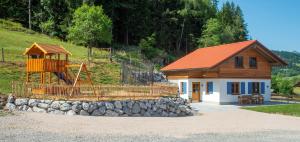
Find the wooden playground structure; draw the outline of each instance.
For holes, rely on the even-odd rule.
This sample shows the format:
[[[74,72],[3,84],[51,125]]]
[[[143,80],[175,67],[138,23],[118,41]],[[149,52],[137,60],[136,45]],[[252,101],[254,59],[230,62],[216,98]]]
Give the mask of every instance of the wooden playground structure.
[[[63,84],[73,87],[69,92],[70,96],[79,91],[80,90],[74,90],[76,86],[85,85],[90,85],[93,89],[93,84],[86,66],[84,63],[78,64],[70,64],[68,57],[72,54],[61,46],[44,44],[39,44],[35,43],[31,45],[31,47],[26,49],[24,55],[27,55],[26,68],[26,83],[34,82],[36,83],[38,82],[43,85],[48,84],[60,84],[65,83]],[[57,89],[47,86],[49,87],[44,87],[32,88],[32,92],[35,94],[58,94]],[[86,73],[86,78],[82,78],[81,75],[82,71]],[[79,68],[76,74],[70,68]],[[38,73],[40,77],[32,78],[31,76]],[[54,81],[52,75],[56,76],[57,80],[58,81]],[[64,55],[65,58],[61,57]]]
[[[39,97],[59,99],[70,99],[85,100],[90,98],[99,100],[116,99],[151,99],[166,96],[177,96],[177,87],[173,86],[164,86],[160,85],[142,86],[116,85],[94,85],[85,63],[77,64],[70,64],[69,58],[72,54],[61,46],[35,43],[24,51],[24,55],[27,55],[26,66],[26,82],[18,82],[16,81],[12,82],[12,93],[18,96],[39,98]]]

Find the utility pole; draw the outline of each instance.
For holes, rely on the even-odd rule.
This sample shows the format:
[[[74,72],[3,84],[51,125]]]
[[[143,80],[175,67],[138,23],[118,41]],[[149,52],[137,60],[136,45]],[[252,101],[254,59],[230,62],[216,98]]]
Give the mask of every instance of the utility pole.
[[[28,18],[29,29],[31,29],[31,0],[28,0],[28,8],[29,18],[28,16],[29,20]]]

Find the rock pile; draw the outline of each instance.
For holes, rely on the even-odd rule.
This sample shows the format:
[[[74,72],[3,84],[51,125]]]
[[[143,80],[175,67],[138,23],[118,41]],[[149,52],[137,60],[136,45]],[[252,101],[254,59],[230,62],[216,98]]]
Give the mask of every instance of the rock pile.
[[[114,101],[110,101],[102,102],[104,101],[94,102],[72,101],[64,101],[42,100],[35,99],[21,98],[16,99],[10,95],[7,100],[6,108],[11,111],[17,110],[22,111],[28,111],[45,113],[58,114],[73,115],[110,116],[130,116],[159,117],[171,117],[186,116],[193,115],[191,108],[188,102],[181,98],[162,98],[155,100],[132,100]]]

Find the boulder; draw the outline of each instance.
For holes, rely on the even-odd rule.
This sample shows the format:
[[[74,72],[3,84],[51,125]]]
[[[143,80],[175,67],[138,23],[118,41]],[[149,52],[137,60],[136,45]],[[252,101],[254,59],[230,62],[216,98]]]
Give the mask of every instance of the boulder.
[[[56,110],[50,111],[50,114],[63,115],[65,114],[65,112],[58,110],[54,109]]]
[[[82,103],[79,101],[74,101],[76,102],[71,102],[72,105],[80,105]]]
[[[29,104],[28,103],[28,99],[26,98],[23,98],[19,99],[15,99],[15,105],[20,106]]]
[[[187,106],[183,105],[179,105],[178,109],[183,112],[186,112],[187,110]]]
[[[114,105],[112,103],[108,102],[106,102],[105,105],[108,110],[113,110],[114,109]]]
[[[89,103],[83,102],[82,105],[82,109],[86,111],[88,111],[89,107]]]
[[[52,102],[52,100],[44,100],[44,104],[45,103],[50,105]]]
[[[100,116],[104,114],[98,109],[97,109],[93,111],[91,115],[94,116]]]
[[[69,103],[65,103],[61,105],[60,106],[60,110],[63,111],[67,111],[71,110],[71,105]]]
[[[122,103],[119,101],[115,101],[114,104],[115,108],[120,109],[122,109]]]
[[[88,116],[89,114],[87,111],[83,110],[81,110],[79,114],[84,116]]]
[[[43,103],[38,103],[38,105],[36,105],[40,108],[47,109],[49,108],[49,104]]]
[[[123,107],[123,109],[124,113],[128,115],[132,115],[131,109],[130,109],[127,107]]]
[[[163,111],[161,115],[163,117],[168,117],[169,116],[167,112],[165,111]]]
[[[33,112],[33,109],[30,107],[28,107],[27,112]]]
[[[19,107],[19,110],[22,111],[27,111],[28,108],[30,108],[26,105],[23,105]]]
[[[75,104],[72,106],[72,110],[77,113],[80,112],[80,111],[82,108],[83,107],[79,104]]]
[[[134,103],[132,102],[134,101],[129,101],[127,104],[128,108],[132,109],[130,108],[132,108]]]
[[[37,106],[40,101],[35,99],[29,99],[28,104],[30,107]]]
[[[143,116],[147,117],[151,117],[151,113],[148,111],[146,111]]]
[[[96,103],[94,104],[90,104],[89,107],[88,112],[91,113],[95,110],[97,109],[97,104]]]
[[[164,110],[168,109],[167,108],[167,105],[166,104],[162,104],[158,106],[160,107],[159,108],[163,109]]]
[[[140,105],[138,103],[134,103],[132,109],[132,113],[136,114],[140,112],[141,108],[140,110]]]
[[[76,112],[72,110],[69,110],[69,112],[68,110],[66,114],[70,116],[76,115]]]
[[[96,103],[98,107],[105,106],[105,102],[98,102]]]
[[[118,113],[111,110],[107,110],[105,114],[105,116],[108,116],[115,117],[120,115]]]
[[[15,101],[15,97],[13,95],[9,95],[7,99],[7,103],[14,103]]]
[[[140,107],[141,109],[145,109],[146,111],[147,107],[146,104],[142,102],[139,102]]]
[[[45,109],[34,106],[32,109],[34,113],[35,112],[46,113],[47,111]]]
[[[103,115],[106,113],[106,107],[104,106],[100,106],[102,107],[98,107],[100,108],[98,109],[100,114]]]
[[[146,104],[144,104],[148,107],[147,108],[151,109],[152,106],[150,102],[146,102]]]
[[[118,113],[120,115],[124,114],[124,112],[120,109],[115,109],[114,111]]]
[[[16,109],[16,105],[12,103],[7,103],[5,107],[7,108],[5,109],[8,109],[10,111],[15,111]]]
[[[55,101],[51,103],[53,104],[50,105],[51,108],[56,109],[60,109],[60,105],[59,101]]]
[[[177,114],[172,112],[170,114],[169,112],[169,117],[177,117]]]

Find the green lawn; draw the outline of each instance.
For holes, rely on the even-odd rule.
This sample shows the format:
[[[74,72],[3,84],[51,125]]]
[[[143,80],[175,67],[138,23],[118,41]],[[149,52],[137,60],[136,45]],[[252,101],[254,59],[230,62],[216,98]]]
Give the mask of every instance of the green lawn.
[[[289,104],[285,105],[280,105],[268,106],[264,106],[248,107],[243,107],[242,109],[250,110],[255,111],[268,113],[279,114],[295,116],[300,117],[300,104]]]
[[[27,32],[26,33],[27,29],[19,26],[16,26],[17,31],[11,29],[15,28],[8,27],[0,24],[0,52],[3,47],[5,55],[5,63],[0,62],[0,93],[7,93],[11,92],[11,81],[25,81],[25,60],[26,58],[23,54],[26,48],[30,47],[34,42],[50,44],[61,45],[65,48],[73,54],[70,58],[71,63],[81,64],[82,62],[87,63],[87,49],[82,46],[78,46],[71,43],[62,41],[58,39],[50,37],[46,35],[33,32]],[[139,66],[145,66],[142,61],[141,55],[137,52],[136,47],[128,48],[130,47],[124,47],[127,49],[133,49],[126,51],[116,51],[113,56],[114,62],[112,63],[108,60],[109,51],[100,51],[96,49],[93,49],[93,61],[89,67],[88,65],[88,70],[91,71],[92,81],[93,79],[94,84],[118,84],[120,79],[120,62],[127,61],[131,60],[132,63]]]

